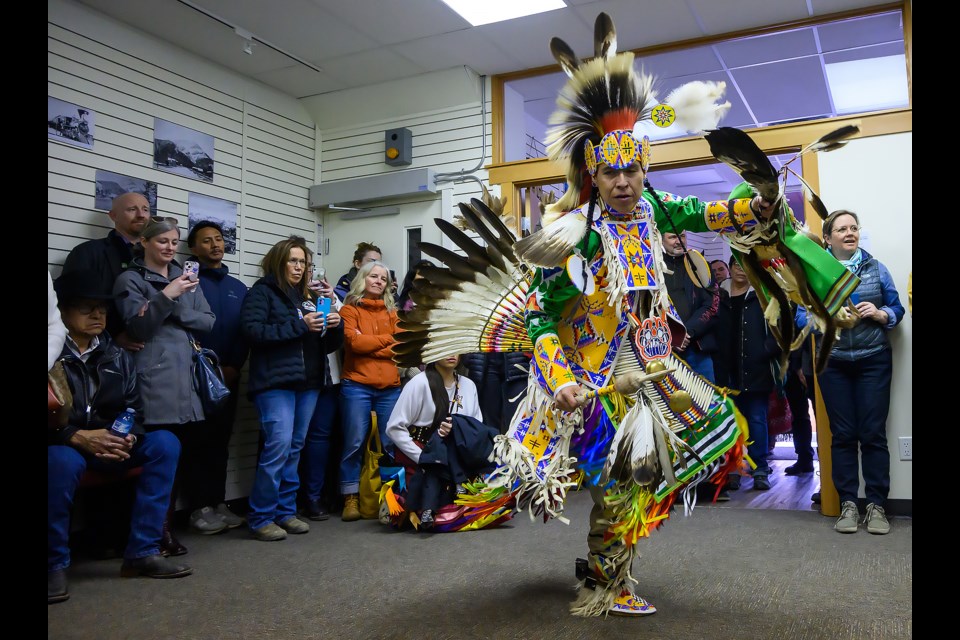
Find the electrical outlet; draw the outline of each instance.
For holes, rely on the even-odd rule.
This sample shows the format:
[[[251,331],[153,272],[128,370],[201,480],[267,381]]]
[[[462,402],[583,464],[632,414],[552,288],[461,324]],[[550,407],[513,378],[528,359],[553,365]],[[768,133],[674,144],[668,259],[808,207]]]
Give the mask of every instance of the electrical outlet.
[[[899,437],[899,444],[900,460],[905,461],[912,461],[912,437]]]

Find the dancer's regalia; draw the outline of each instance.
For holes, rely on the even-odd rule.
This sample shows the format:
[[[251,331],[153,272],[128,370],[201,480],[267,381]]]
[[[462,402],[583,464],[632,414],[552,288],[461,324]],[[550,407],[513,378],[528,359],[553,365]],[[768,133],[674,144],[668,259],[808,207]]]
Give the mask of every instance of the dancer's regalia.
[[[792,242],[798,226],[784,203],[774,220],[760,220],[751,207],[755,190],[743,184],[743,198],[707,203],[647,189],[630,213],[617,212],[601,200],[593,179],[601,163],[620,170],[638,162],[645,173],[651,157],[649,139],[633,132],[645,118],[697,132],[714,127],[730,103],[717,105],[724,84],[694,82],[679,88],[658,105],[651,78],[635,71],[632,53],[617,53],[612,21],[602,13],[596,24],[596,58],[581,63],[566,44],[554,37],[550,48],[570,78],[561,92],[548,136],[548,156],[566,167],[568,191],[547,213],[544,228],[519,242],[494,213],[479,200],[460,205],[466,224],[485,242],[484,247],[442,219],[436,223],[466,256],[423,242],[421,249],[447,266],[422,270],[425,280],[414,282],[416,309],[401,316],[397,361],[405,367],[468,351],[532,351],[527,391],[506,435],[496,437],[494,452],[499,467],[458,497],[456,512],[446,518],[444,530],[475,529],[501,522],[512,509],[529,510],[530,515],[561,519],[566,491],[582,482],[593,496],[587,559],[576,562],[580,592],[570,611],[583,616],[607,614],[646,615],[656,609],[633,591],[632,561],[636,556],[635,543],[663,523],[675,501],[682,499],[685,512],[694,506],[697,484],[708,481],[718,493],[728,473],[741,466],[748,436],[746,423],[725,393],[692,371],[672,350],[685,333],[664,285],[660,228],[671,231],[714,232],[728,238],[740,254],[776,243],[788,224]],[[843,301],[850,283],[844,268],[835,271],[827,253],[811,244],[801,248],[806,263],[825,265],[836,277],[821,271],[817,295]],[[585,390],[580,409],[565,413],[554,400],[559,389],[575,383]],[[782,278],[765,288],[767,279],[757,283],[775,324],[777,309],[767,303],[778,297],[806,298],[808,291],[769,292]],[[744,141],[735,137],[735,145],[713,140],[714,154],[733,165]],[[768,260],[759,268],[791,272],[784,260]],[[766,194],[768,174],[753,186],[772,202],[783,194]]]

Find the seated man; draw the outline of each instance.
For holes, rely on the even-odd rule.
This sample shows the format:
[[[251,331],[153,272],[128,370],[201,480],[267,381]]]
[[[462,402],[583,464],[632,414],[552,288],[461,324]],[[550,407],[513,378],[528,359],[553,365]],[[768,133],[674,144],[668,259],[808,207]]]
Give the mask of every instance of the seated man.
[[[103,290],[96,274],[88,270],[79,270],[62,276],[54,283],[63,321],[69,333],[60,356],[74,398],[67,426],[48,433],[48,604],[68,599],[66,571],[70,564],[69,536],[71,506],[82,476],[87,468],[103,472],[120,474],[135,467],[142,467],[137,483],[129,536],[120,577],[176,578],[192,574],[192,568],[161,556],[159,545],[180,451],[179,441],[172,433],[162,430],[144,434],[136,373],[131,355],[114,343],[105,327],[108,306],[114,297]],[[128,408],[137,410],[136,423],[127,436],[120,437],[109,431],[114,419]]]

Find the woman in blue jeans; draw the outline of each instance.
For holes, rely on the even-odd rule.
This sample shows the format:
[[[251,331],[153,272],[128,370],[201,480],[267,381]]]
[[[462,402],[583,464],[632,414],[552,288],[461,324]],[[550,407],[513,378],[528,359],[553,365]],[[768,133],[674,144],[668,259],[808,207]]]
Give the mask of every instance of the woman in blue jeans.
[[[867,504],[862,523],[870,534],[889,534],[890,526],[884,511],[890,483],[890,461],[887,440],[886,424],[889,408],[892,373],[892,352],[888,334],[903,318],[905,311],[888,269],[869,253],[859,247],[860,231],[858,215],[850,211],[836,210],[823,223],[823,236],[829,250],[839,261],[859,278],[860,282],[850,299],[860,317],[858,325],[841,331],[818,382],[830,424],[831,435],[832,477],[841,502],[841,514],[833,527],[840,533],[856,533],[861,523],[857,502],[861,467]],[[798,309],[797,322],[801,328],[806,324],[806,312],[802,307]]]
[[[381,441],[387,451],[392,451],[392,445],[385,433],[387,423],[401,391],[401,383],[397,366],[392,360],[398,321],[395,302],[390,292],[392,285],[389,269],[382,262],[374,261],[362,266],[353,280],[341,311],[344,325],[344,364],[341,376],[341,402],[344,445],[341,461],[341,492],[344,496],[343,521],[355,521],[362,517],[359,508],[359,480],[364,444],[371,428],[371,411],[375,412]],[[367,517],[377,517],[376,512]]]
[[[248,391],[260,415],[263,445],[249,499],[248,525],[255,539],[266,541],[283,540],[288,533],[300,534],[309,532],[309,524],[296,517],[296,498],[299,486],[298,464],[309,424],[316,406],[320,388],[324,383],[327,354],[337,349],[343,342],[339,315],[333,311],[328,316],[316,311],[315,294],[308,287],[304,273],[313,256],[302,237],[292,236],[273,245],[261,261],[264,276],[254,284],[244,301],[241,310],[241,326],[251,345]]]

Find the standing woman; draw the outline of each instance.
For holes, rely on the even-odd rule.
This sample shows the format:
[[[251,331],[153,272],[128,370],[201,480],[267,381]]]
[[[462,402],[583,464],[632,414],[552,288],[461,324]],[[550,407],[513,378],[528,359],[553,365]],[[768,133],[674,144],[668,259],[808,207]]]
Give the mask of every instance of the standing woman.
[[[181,231],[175,218],[153,217],[142,229],[139,247],[134,248],[134,258],[130,267],[117,278],[113,291],[119,298],[116,302],[129,337],[144,344],[143,350],[133,352],[143,406],[143,424],[148,432],[163,429],[173,432],[180,439],[181,447],[177,482],[171,496],[171,506],[162,541],[163,550],[170,555],[181,555],[187,551],[170,533],[169,520],[175,507],[178,487],[182,488],[191,519],[202,533],[213,534],[225,530],[226,525],[211,513],[199,513],[209,502],[207,495],[213,490],[205,473],[213,452],[200,398],[193,384],[194,351],[190,340],[192,332],[209,332],[214,325],[215,317],[196,281],[189,280],[175,259]]]
[[[333,311],[326,317],[316,310],[315,295],[309,288],[305,277],[306,265],[312,261],[312,254],[302,237],[292,236],[272,246],[260,262],[264,276],[253,285],[243,303],[241,310],[241,326],[251,345],[248,391],[260,415],[263,445],[249,499],[248,524],[254,537],[262,541],[283,540],[288,533],[303,534],[309,531],[309,524],[296,517],[296,500],[299,487],[298,465],[307,432],[325,376],[326,355],[341,346],[343,336],[339,315]]]
[[[375,411],[381,442],[392,450],[392,444],[386,435],[386,426],[400,393],[401,383],[397,367],[392,359],[398,320],[394,298],[390,293],[392,284],[389,270],[382,262],[374,261],[362,266],[353,280],[341,312],[344,324],[344,364],[341,376],[341,411],[344,434],[344,443],[340,472],[341,492],[344,496],[343,521],[354,521],[360,519],[359,504],[359,479],[364,445],[371,427],[371,411]]]
[[[858,444],[867,504],[863,524],[871,534],[886,534],[891,529],[883,507],[889,491],[890,480],[886,425],[889,407],[892,372],[892,352],[887,333],[900,322],[905,312],[889,270],[869,253],[859,247],[860,229],[858,216],[851,211],[837,210],[830,214],[823,224],[823,234],[828,250],[848,269],[860,278],[860,283],[850,298],[862,319],[856,326],[842,331],[819,378],[819,384],[832,431],[832,477],[841,501],[841,515],[833,527],[840,533],[856,533],[859,523],[859,514],[856,502],[859,488],[858,465]],[[805,326],[805,309],[798,310],[798,325]]]
[[[353,256],[352,265],[348,272],[342,275],[337,282],[335,288],[335,292],[340,300],[345,300],[349,292],[351,284],[362,266],[368,263],[376,261],[378,262],[382,261],[382,252],[378,246],[368,242],[359,242]]]

